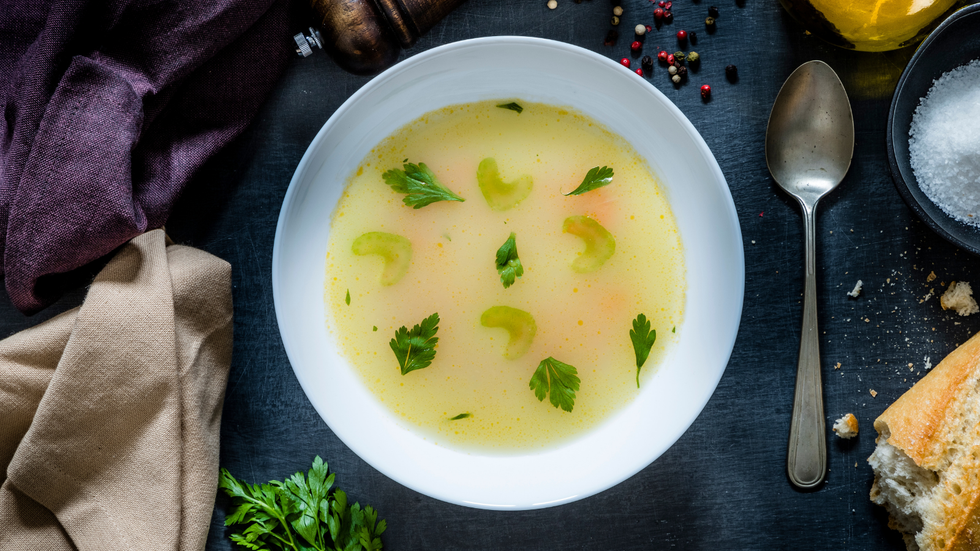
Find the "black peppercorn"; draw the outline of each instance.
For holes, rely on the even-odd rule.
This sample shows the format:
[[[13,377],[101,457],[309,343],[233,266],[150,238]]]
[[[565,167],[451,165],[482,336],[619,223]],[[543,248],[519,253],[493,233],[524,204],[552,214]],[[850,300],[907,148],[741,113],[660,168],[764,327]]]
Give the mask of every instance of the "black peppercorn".
[[[693,45],[697,43],[697,39],[698,39],[697,35],[695,31],[689,31],[688,34],[688,38],[691,44]]]
[[[679,66],[677,70],[677,75],[679,75],[682,79],[686,77],[688,71],[687,67],[683,66]]]
[[[729,64],[731,65],[726,66],[725,71],[726,78],[733,83],[737,81],[738,77],[737,67],[733,64]]]
[[[615,45],[618,39],[619,35],[618,30],[614,29],[610,29],[607,34],[603,42],[605,46],[611,46]]]
[[[719,16],[719,12],[717,7],[713,6],[710,6],[708,10],[708,15],[713,18],[717,19]]]
[[[647,55],[641,59],[641,66],[644,71],[648,73],[652,72],[653,68],[653,60],[651,56]]]

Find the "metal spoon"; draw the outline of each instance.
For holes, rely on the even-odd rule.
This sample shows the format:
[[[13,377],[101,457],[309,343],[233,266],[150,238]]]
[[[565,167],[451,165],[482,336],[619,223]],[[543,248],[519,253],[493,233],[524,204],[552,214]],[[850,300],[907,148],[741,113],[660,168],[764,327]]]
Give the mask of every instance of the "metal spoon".
[[[778,93],[770,114],[766,138],[766,161],[771,174],[780,187],[799,202],[804,213],[806,271],[802,331],[786,470],[792,483],[800,489],[813,488],[822,482],[826,474],[827,454],[820,368],[815,275],[815,208],[820,199],[837,187],[847,172],[852,158],[855,138],[852,113],[846,91],[833,69],[822,61],[810,61],[797,68],[788,78]]]

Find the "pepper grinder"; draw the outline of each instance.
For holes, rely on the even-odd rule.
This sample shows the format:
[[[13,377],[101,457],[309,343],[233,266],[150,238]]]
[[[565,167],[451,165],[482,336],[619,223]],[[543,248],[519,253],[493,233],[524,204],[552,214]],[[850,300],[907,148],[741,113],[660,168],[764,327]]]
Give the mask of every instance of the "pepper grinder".
[[[320,23],[318,27],[310,27],[309,34],[299,33],[294,36],[297,54],[303,57],[313,54],[313,47],[324,49],[339,66],[352,73],[362,75],[373,75],[392,65],[397,59],[400,48],[409,48],[420,37],[460,4],[464,0],[310,0],[310,4]]]

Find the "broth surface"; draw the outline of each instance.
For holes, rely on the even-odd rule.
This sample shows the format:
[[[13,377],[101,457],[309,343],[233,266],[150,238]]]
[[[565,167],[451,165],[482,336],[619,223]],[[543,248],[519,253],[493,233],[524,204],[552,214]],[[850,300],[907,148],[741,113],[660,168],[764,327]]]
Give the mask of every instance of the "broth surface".
[[[640,385],[656,384],[655,372],[673,343],[682,320],[685,291],[683,248],[666,195],[646,164],[626,142],[587,117],[567,109],[517,100],[524,108],[522,113],[495,107],[504,100],[455,105],[429,113],[397,131],[372,150],[349,180],[331,221],[324,294],[327,331],[377,399],[413,431],[438,444],[480,453],[504,453],[548,448],[594,427],[637,396],[635,357],[629,333],[636,315],[644,312],[657,332],[657,341],[640,374]],[[384,171],[401,168],[404,162],[425,163],[443,185],[465,198],[465,202],[436,202],[420,209],[411,208],[381,179]],[[429,367],[402,375],[389,343],[400,326],[411,328],[436,311],[440,317],[436,357]],[[412,243],[412,260],[406,275],[391,287],[378,284],[384,261],[378,255],[360,256],[351,253],[351,243],[363,233],[377,231],[402,235]],[[550,356],[577,368],[581,382],[572,413],[538,400],[528,385],[540,361]],[[575,273],[569,265],[585,248],[582,239],[561,230],[565,218],[584,214],[596,220],[616,238],[615,254],[594,273]],[[483,327],[479,322],[483,311],[499,304],[530,312],[538,329],[528,353],[513,361],[502,357],[509,338],[505,329]],[[531,195],[510,210],[493,211],[482,194],[476,179],[477,166],[486,157],[496,158],[502,180],[509,182],[526,173],[533,177]],[[495,253],[513,231],[525,275],[505,290],[495,267]],[[594,166],[611,166],[615,172],[611,185],[576,196],[562,196],[576,188]],[[472,417],[449,420],[464,412]]]

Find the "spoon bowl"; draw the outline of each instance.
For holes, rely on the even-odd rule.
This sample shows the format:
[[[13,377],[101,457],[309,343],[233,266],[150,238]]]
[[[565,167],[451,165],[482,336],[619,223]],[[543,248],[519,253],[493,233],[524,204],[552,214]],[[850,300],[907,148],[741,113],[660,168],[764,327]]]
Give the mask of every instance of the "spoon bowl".
[[[770,115],[766,139],[766,161],[771,174],[781,188],[791,195],[803,195],[816,201],[831,191],[840,183],[850,166],[854,144],[854,131],[852,113],[843,85],[831,67],[822,61],[810,61],[797,68],[788,78],[778,94]]]
[[[797,370],[797,377],[787,459],[787,472],[791,482],[798,488],[809,489],[817,486],[824,480],[827,465],[825,424],[823,406],[817,317],[815,273],[815,209],[819,200],[839,185],[849,169],[854,149],[853,117],[846,92],[836,73],[824,62],[815,60],[803,64],[790,75],[778,93],[769,118],[766,139],[766,161],[771,174],[780,187],[799,202],[804,213],[806,270],[802,330]]]

